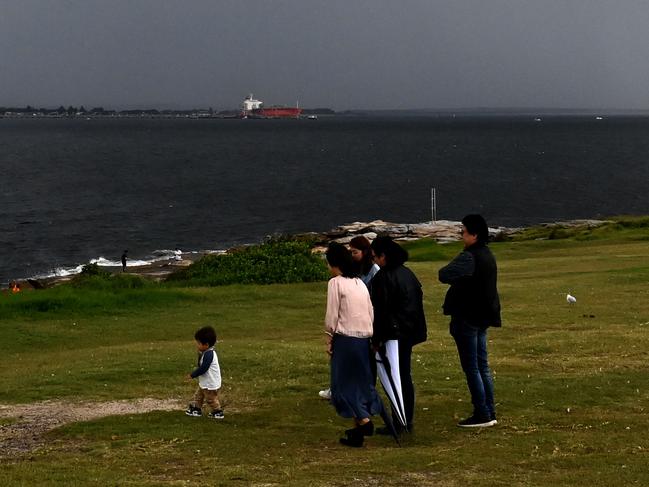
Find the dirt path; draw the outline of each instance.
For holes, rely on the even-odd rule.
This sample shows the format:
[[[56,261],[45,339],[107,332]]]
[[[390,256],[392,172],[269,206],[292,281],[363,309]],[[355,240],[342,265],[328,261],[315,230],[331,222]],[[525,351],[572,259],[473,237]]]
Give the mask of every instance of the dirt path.
[[[66,424],[85,421],[116,415],[140,414],[158,410],[167,411],[180,409],[182,405],[175,399],[161,399],[145,398],[140,400],[130,401],[117,401],[97,403],[89,402],[74,403],[57,401],[46,401],[32,404],[10,405],[0,404],[0,457],[30,452],[44,443],[44,435],[49,431]]]

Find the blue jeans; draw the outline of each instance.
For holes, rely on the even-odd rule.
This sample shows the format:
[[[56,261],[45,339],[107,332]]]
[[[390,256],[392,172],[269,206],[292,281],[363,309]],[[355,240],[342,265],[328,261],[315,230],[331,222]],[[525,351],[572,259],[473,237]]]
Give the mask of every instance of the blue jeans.
[[[474,409],[473,415],[488,419],[495,415],[493,378],[488,364],[487,345],[487,330],[473,326],[461,320],[452,320],[450,326],[450,332],[456,343],[462,368],[465,374]]]

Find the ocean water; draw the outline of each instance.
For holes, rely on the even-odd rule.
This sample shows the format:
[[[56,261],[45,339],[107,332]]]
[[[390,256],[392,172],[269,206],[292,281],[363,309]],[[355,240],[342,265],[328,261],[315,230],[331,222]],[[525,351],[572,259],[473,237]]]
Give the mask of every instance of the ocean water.
[[[16,278],[79,270],[78,266],[95,258],[115,264],[125,248],[132,259],[144,261],[169,256],[176,247],[186,251],[221,249],[239,243],[258,241],[268,234],[326,230],[348,221],[381,219],[399,222],[417,222],[431,220],[430,187],[437,187],[438,219],[459,219],[466,213],[481,212],[491,224],[514,226],[555,220],[649,213],[649,118],[544,117],[537,123],[532,116],[506,117],[376,117],[322,117],[318,120],[167,120],[145,119],[94,120],[32,120],[0,119],[0,284]]]

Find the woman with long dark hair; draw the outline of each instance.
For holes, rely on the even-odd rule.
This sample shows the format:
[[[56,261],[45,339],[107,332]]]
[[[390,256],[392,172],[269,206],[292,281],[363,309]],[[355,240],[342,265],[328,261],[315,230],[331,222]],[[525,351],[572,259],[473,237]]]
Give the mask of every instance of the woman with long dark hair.
[[[389,237],[378,237],[371,243],[374,259],[381,270],[372,278],[371,297],[374,308],[373,337],[372,341],[375,348],[380,349],[390,340],[398,340],[399,368],[405,413],[406,429],[412,431],[414,414],[415,392],[411,374],[411,356],[413,346],[427,340],[427,327],[423,307],[423,295],[421,285],[413,272],[403,265],[408,259],[408,252]],[[396,428],[400,425],[396,411],[392,410]],[[389,434],[389,430],[381,429],[377,433]]]
[[[380,268],[374,261],[371,247],[371,243],[363,234],[355,237],[350,241],[349,245],[352,257],[353,260],[358,269],[360,279],[370,288],[371,281]]]
[[[339,415],[346,418],[354,418],[354,427],[346,431],[346,436],[340,439],[341,443],[348,446],[359,447],[363,445],[365,436],[371,436],[374,432],[374,426],[370,418],[381,411],[382,405],[374,386],[374,381],[370,365],[370,339],[373,333],[373,308],[367,288],[355,272],[350,252],[341,244],[333,243],[328,246],[326,257],[332,277],[328,284],[325,330],[327,337],[327,352],[331,357],[331,402]]]

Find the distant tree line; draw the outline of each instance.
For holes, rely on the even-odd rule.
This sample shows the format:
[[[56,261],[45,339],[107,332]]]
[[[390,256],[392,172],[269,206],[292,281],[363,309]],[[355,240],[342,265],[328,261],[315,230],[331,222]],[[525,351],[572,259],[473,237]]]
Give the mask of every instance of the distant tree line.
[[[122,111],[111,110],[107,110],[102,107],[93,107],[88,111],[83,105],[79,107],[71,106],[66,107],[62,105],[55,109],[51,108],[36,108],[29,105],[23,107],[0,107],[0,116],[5,115],[40,116],[50,116],[54,115],[63,117],[112,116],[197,116],[201,117],[221,116],[234,116],[240,114],[240,109],[232,109],[216,111],[212,108],[203,108],[180,110],[137,109],[121,110]],[[303,109],[302,113],[305,115],[332,115],[336,113],[334,110],[327,108],[315,108],[311,109]]]
[[[36,108],[29,105],[25,107],[0,107],[0,114],[12,113],[13,114],[24,114],[28,115],[37,114],[45,115],[50,114],[55,114],[71,116],[93,114],[113,114],[118,112],[111,110],[107,111],[100,107],[96,107],[88,110],[83,106],[78,107],[72,106],[65,107],[62,105],[55,109],[51,108]]]
[[[313,109],[304,109],[302,110],[302,114],[307,115],[333,115],[337,112],[329,108],[315,108]]]

